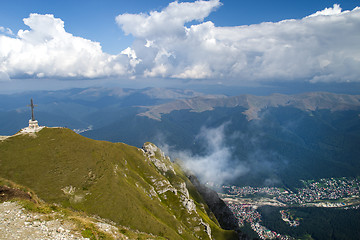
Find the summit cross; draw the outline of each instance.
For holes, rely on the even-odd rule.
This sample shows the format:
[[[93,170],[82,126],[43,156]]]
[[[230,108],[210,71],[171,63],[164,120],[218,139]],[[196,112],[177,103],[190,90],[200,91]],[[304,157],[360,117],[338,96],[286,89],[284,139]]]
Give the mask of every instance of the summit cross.
[[[31,114],[32,112],[31,120],[34,121],[35,121],[34,114],[34,107],[38,105],[34,105],[33,103],[33,99],[31,97],[31,104],[27,106],[31,107]]]

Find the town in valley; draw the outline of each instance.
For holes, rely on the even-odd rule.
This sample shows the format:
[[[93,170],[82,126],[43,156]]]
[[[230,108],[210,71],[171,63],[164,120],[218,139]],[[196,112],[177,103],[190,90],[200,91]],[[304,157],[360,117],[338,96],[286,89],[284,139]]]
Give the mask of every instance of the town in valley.
[[[248,186],[242,187],[226,185],[221,186],[221,192],[219,195],[233,212],[239,223],[240,228],[246,225],[251,226],[251,229],[256,232],[261,239],[294,239],[290,236],[281,234],[269,229],[262,224],[262,217],[258,207],[269,206],[279,207],[279,212],[282,220],[291,227],[296,228],[302,223],[303,219],[297,217],[291,209],[295,207],[308,207],[331,208],[352,209],[358,209],[360,205],[360,178],[349,178],[343,177],[341,178],[323,178],[317,181],[313,180],[301,181],[304,186],[295,190],[291,190],[287,188],[279,187],[252,187]]]

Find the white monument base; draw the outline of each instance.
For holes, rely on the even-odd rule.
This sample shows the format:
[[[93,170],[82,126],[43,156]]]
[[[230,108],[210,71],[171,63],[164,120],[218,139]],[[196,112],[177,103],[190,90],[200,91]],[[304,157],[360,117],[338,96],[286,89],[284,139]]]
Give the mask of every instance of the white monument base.
[[[39,128],[38,121],[36,120],[32,121],[30,118],[29,123],[29,127],[27,128],[31,129],[35,129]]]
[[[29,122],[29,126],[25,128],[22,129],[21,132],[28,133],[32,133],[40,131],[43,127],[44,128],[43,126],[39,126],[37,120],[34,120],[34,121],[30,119]]]

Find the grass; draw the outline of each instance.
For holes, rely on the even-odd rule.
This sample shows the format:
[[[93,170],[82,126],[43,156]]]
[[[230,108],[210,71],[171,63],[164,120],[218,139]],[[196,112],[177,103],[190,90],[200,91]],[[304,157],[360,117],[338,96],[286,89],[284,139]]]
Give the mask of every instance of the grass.
[[[22,185],[34,190],[40,198],[51,204],[59,204],[63,207],[83,212],[113,221],[118,225],[157,236],[172,239],[195,239],[193,232],[194,227],[193,222],[188,223],[187,219],[193,217],[191,213],[184,210],[177,195],[166,194],[167,199],[153,197],[149,196],[150,189],[154,184],[151,179],[168,180],[176,187],[181,181],[185,181],[191,195],[197,206],[198,211],[204,211],[199,208],[205,205],[206,211],[200,214],[204,221],[209,223],[217,235],[217,239],[222,239],[222,233],[225,237],[228,233],[220,228],[216,220],[207,207],[202,198],[178,166],[174,165],[177,174],[163,174],[149,161],[145,161],[142,151],[137,148],[121,143],[113,143],[88,139],[77,134],[68,129],[60,128],[46,128],[35,134],[38,136],[20,135],[12,137],[0,143],[0,176]],[[103,235],[96,233],[90,224],[88,227],[84,228],[83,233],[93,239],[98,239]],[[42,207],[30,206],[28,208],[33,207],[39,211],[53,211]],[[177,232],[180,226],[184,229],[181,235]],[[167,159],[165,164],[171,164]],[[206,234],[201,237],[207,238]],[[211,217],[206,217],[209,213]]]
[[[25,200],[19,200],[18,202],[27,210],[31,212],[35,212],[43,214],[48,214],[59,211],[58,207],[56,205],[52,205],[35,203],[31,201]]]
[[[33,213],[37,213],[40,218],[47,221],[57,219],[61,220],[61,222],[66,221],[72,222],[75,227],[73,231],[81,233],[82,236],[87,238],[96,240],[101,239],[107,240],[116,239],[157,239],[162,240],[164,238],[130,229],[123,226],[116,225],[116,224],[97,217],[92,217],[85,213],[86,212],[77,211],[54,204],[47,203],[42,200],[32,191],[28,188],[1,177],[0,182],[0,186],[7,186],[12,188],[21,189],[25,192],[31,191],[33,193],[32,197],[38,201],[35,201],[15,198],[10,201],[15,202],[22,206],[27,211]],[[96,226],[98,222],[110,224],[117,229],[119,234],[115,237],[110,234],[103,231]]]

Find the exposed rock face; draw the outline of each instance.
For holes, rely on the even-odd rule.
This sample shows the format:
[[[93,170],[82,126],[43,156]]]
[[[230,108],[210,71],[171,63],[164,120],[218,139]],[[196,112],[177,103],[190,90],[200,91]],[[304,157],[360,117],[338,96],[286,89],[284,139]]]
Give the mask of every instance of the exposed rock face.
[[[179,199],[183,207],[190,213],[195,214],[196,217],[192,218],[198,222],[198,227],[195,227],[195,230],[203,229],[208,235],[211,240],[211,228],[209,224],[204,222],[199,216],[196,210],[196,205],[193,199],[190,198],[190,195],[185,183],[182,179],[175,182],[171,182],[167,180],[159,180],[151,178],[154,184],[156,193],[161,195],[169,191],[172,192],[179,197]],[[144,154],[157,168],[164,175],[170,173],[176,175],[176,171],[174,169],[173,164],[170,160],[170,158],[163,153],[158,147],[151,143],[145,143],[143,147]]]
[[[188,198],[189,198],[189,192],[187,188],[186,189],[186,184],[185,182],[181,182],[179,186],[179,191],[184,194],[185,197]]]
[[[186,184],[185,182],[181,182],[178,188],[179,188],[179,191],[184,195],[181,195],[182,204],[186,207],[188,211],[196,211],[196,206],[194,202],[189,196],[189,192],[187,188],[186,189]]]
[[[193,200],[183,195],[181,195],[180,198],[182,202],[182,205],[186,208],[188,212],[195,211],[196,211],[196,206]]]
[[[205,230],[211,240],[211,229],[209,224],[202,221],[201,220],[201,224],[203,224],[205,228]]]
[[[168,191],[170,191],[179,196],[181,202],[184,207],[190,212],[194,211],[196,214],[196,206],[193,200],[190,198],[188,189],[186,187],[186,183],[182,181],[176,183],[176,187],[171,183],[167,180],[157,180],[152,178],[157,194],[163,194]],[[177,175],[174,169],[173,164],[170,160],[170,158],[163,153],[157,146],[151,143],[145,143],[142,149],[143,149],[145,155],[157,168],[162,174],[171,173]]]
[[[168,191],[170,191],[174,193],[176,196],[177,194],[177,189],[173,187],[171,183],[167,180],[163,180],[157,181],[155,179],[154,184],[156,188],[156,190],[158,194],[162,194]]]
[[[175,175],[176,173],[174,169],[170,163],[170,158],[163,153],[157,146],[151,143],[145,143],[142,149],[143,149],[145,154],[154,164],[159,170],[165,173],[169,171],[172,171]]]

